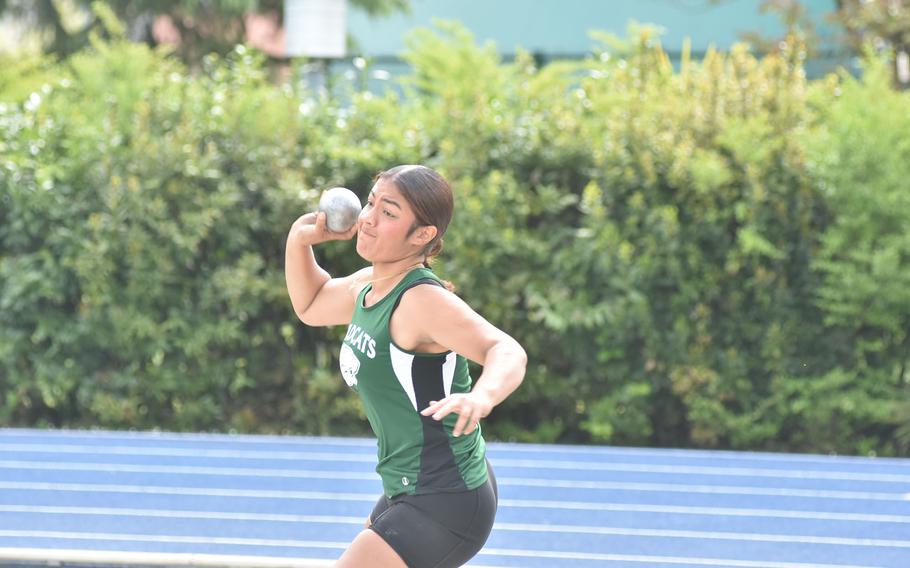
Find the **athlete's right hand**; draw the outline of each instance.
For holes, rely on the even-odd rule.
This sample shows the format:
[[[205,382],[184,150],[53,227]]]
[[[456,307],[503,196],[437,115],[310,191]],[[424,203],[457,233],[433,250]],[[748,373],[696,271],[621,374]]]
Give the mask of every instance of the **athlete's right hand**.
[[[296,220],[292,226],[291,231],[291,236],[294,240],[302,245],[312,246],[324,242],[335,240],[348,240],[354,237],[358,230],[360,224],[359,219],[348,231],[342,232],[333,232],[329,230],[326,225],[326,214],[323,212],[312,212],[303,215]]]

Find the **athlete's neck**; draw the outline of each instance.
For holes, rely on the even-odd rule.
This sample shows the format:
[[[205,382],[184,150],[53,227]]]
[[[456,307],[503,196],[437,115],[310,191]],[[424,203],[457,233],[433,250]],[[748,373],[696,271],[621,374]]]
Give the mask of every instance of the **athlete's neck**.
[[[416,268],[424,266],[424,261],[420,258],[411,256],[397,261],[386,263],[374,263],[372,274],[370,281],[372,288],[370,292],[374,297],[382,297],[389,291],[396,286],[407,273]]]

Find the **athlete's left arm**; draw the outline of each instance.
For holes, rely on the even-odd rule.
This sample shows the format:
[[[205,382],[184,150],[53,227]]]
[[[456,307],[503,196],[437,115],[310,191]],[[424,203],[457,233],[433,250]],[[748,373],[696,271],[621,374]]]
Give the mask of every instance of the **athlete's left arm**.
[[[455,411],[459,416],[452,433],[456,436],[473,432],[481,418],[485,417],[520,385],[524,377],[527,360],[526,352],[516,340],[487,321],[456,295],[440,287],[426,285],[414,287],[405,294],[399,310],[406,310],[408,326],[416,336],[455,352],[483,366],[483,370],[471,392],[451,395],[430,405],[420,413],[440,420]]]

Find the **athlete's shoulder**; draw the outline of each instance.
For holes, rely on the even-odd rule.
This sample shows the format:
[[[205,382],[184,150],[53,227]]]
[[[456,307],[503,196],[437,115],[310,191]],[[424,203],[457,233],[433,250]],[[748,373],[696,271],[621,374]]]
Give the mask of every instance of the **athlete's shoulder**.
[[[432,321],[439,317],[446,317],[453,312],[464,310],[470,310],[469,306],[453,292],[449,291],[437,278],[426,278],[417,280],[400,295],[398,309],[408,314],[425,321]]]

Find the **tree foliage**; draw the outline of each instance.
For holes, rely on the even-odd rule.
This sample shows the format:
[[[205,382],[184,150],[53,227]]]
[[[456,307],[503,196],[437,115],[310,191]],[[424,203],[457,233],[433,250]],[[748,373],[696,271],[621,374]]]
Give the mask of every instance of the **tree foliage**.
[[[818,29],[820,22],[814,20],[802,0],[762,0],[759,8],[760,12],[776,14],[784,26],[786,35],[795,37],[807,47],[809,57],[817,55],[824,49],[837,51],[845,50],[859,56],[870,46],[893,57],[893,80],[896,86],[906,89],[910,87],[897,57],[910,58],[910,0],[838,0],[832,3],[832,9],[827,15],[827,19],[839,27],[841,33],[827,38],[821,38]],[[785,38],[767,37],[758,32],[743,32],[742,37],[764,52],[772,52],[778,49]],[[727,0],[714,0],[719,3]]]
[[[653,31],[643,27],[620,54],[608,42],[595,45],[589,59],[537,67],[527,53],[506,64],[457,24],[442,24],[410,37],[407,58],[413,69],[399,92],[371,93],[355,88],[339,99],[266,80],[262,58],[240,47],[224,58],[209,56],[199,75],[144,45],[99,41],[63,66],[40,61],[0,72],[0,385],[0,421],[5,424],[259,431],[346,434],[367,432],[357,401],[338,377],[336,355],[341,329],[310,329],[295,320],[284,290],[281,246],[290,223],[329,185],[346,185],[365,195],[376,172],[398,163],[426,163],[448,176],[457,192],[456,214],[437,269],[479,313],[520,340],[531,354],[526,383],[489,417],[486,431],[493,439],[903,454],[910,448],[907,332],[910,315],[906,179],[910,179],[909,96],[889,90],[884,65],[873,60],[862,81],[836,75],[813,83],[805,79],[799,47],[758,59],[741,46],[672,68]],[[348,242],[318,247],[319,261],[333,274],[349,273],[363,265]]]
[[[45,53],[66,57],[88,46],[90,33],[110,33],[112,19],[105,14],[112,14],[124,26],[121,34],[154,47],[157,43],[151,30],[156,18],[166,15],[181,39],[176,51],[183,61],[192,66],[198,65],[203,57],[211,53],[226,54],[236,45],[246,40],[246,15],[250,13],[276,14],[279,21],[283,20],[284,0],[220,0],[216,1],[194,0],[0,0],[0,16],[8,14],[25,23],[41,37]],[[372,16],[381,16],[410,9],[409,0],[349,0],[349,4]]]

